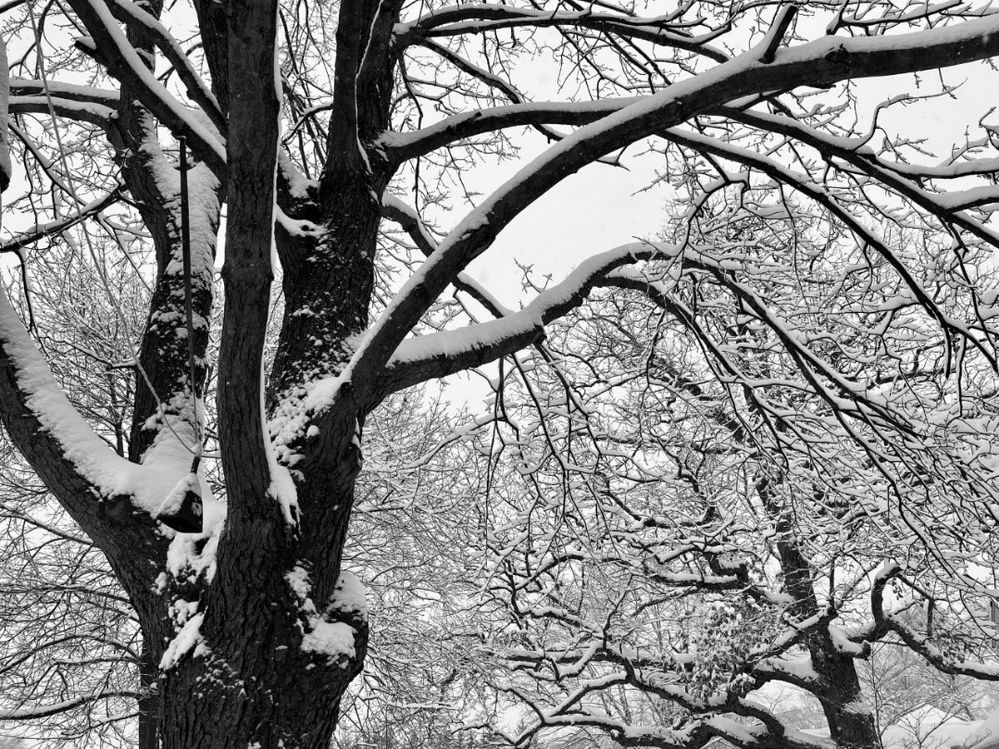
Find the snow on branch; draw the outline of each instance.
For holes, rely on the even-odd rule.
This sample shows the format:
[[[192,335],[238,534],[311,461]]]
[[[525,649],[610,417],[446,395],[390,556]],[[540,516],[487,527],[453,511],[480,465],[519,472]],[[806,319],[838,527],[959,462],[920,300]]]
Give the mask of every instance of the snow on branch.
[[[999,245],[999,235],[981,222],[958,211],[973,205],[972,197],[977,195],[978,201],[996,200],[995,187],[986,188],[978,192],[966,191],[944,194],[935,194],[924,189],[915,179],[959,177],[999,170],[999,159],[984,159],[977,162],[958,163],[945,167],[913,167],[907,164],[885,162],[863,145],[866,139],[857,142],[828,135],[806,125],[799,120],[763,112],[722,107],[719,112],[732,119],[760,129],[793,138],[815,149],[826,159],[837,159],[856,168],[859,172],[868,175],[939,218],[989,243]]]
[[[26,721],[42,719],[54,715],[67,712],[77,708],[100,700],[121,698],[138,699],[140,694],[132,691],[110,691],[100,690],[87,695],[83,695],[61,702],[27,708],[14,709],[0,713],[0,721]]]
[[[531,698],[515,686],[509,685],[503,690],[516,696],[534,712],[535,719],[517,735],[507,738],[515,745],[524,746],[545,729],[586,726],[611,735],[621,746],[654,747],[661,749],[693,749],[707,745],[713,738],[721,738],[735,746],[750,749],[824,749],[833,745],[829,741],[792,730],[780,720],[748,700],[733,696],[720,696],[703,700],[696,699],[674,685],[653,685],[636,670],[623,674],[611,674],[586,680],[559,704],[547,710],[540,709]],[[694,714],[693,718],[673,727],[622,721],[588,705],[586,698],[622,685],[628,685],[650,690],[663,700],[679,705]],[[715,713],[729,711],[744,718],[752,718],[754,722],[748,723]]]
[[[6,429],[49,487],[66,488],[83,485],[85,491],[76,493],[74,501],[81,503],[125,497],[150,514],[154,513],[177,481],[189,469],[190,455],[180,453],[174,461],[165,457],[153,464],[137,465],[118,455],[93,429],[70,402],[5,296],[0,296],[0,411]]]
[[[637,102],[638,98],[604,99],[584,103],[562,102],[524,102],[507,106],[476,110],[451,116],[417,131],[405,133],[388,133],[382,136],[380,143],[390,163],[398,163],[421,156],[457,141],[501,129],[529,125],[585,125]]]
[[[32,79],[12,78],[10,82],[11,97],[21,97],[48,96],[70,102],[97,104],[113,110],[118,104],[120,96],[117,91],[50,80],[44,81]]]
[[[90,217],[98,214],[118,202],[122,198],[120,186],[106,195],[91,202],[72,215],[43,224],[36,225],[25,232],[0,245],[0,254],[19,251],[47,237],[54,237]]]
[[[903,261],[876,235],[850,213],[827,189],[811,180],[809,176],[795,172],[773,160],[747,149],[736,146],[690,131],[673,128],[663,133],[664,137],[675,143],[694,149],[699,152],[712,154],[758,170],[778,182],[789,186],[827,209],[868,246],[877,251],[893,269],[917,301],[943,328],[963,337],[971,345],[982,349],[986,355],[993,359],[996,355],[987,351],[979,336],[960,321],[949,316],[940,306],[929,291],[923,287]],[[939,199],[924,193],[924,202],[934,205],[940,213],[948,210]]]
[[[73,120],[93,124],[105,130],[109,128],[115,117],[115,110],[101,104],[39,95],[37,96],[11,96],[9,102],[9,112],[16,114],[32,114],[47,115],[51,114]]]
[[[192,65],[180,44],[159,20],[129,0],[111,0],[111,11],[125,23],[140,26],[143,34],[151,38],[174,68],[186,88],[188,96],[201,108],[220,132],[224,133],[226,129],[226,122],[215,96]]]
[[[912,650],[941,672],[956,675],[968,676],[985,681],[999,681],[999,663],[978,663],[958,659],[949,654],[933,643],[930,636],[920,633],[900,619],[884,609],[884,590],[890,581],[903,577],[904,571],[896,562],[886,562],[874,577],[871,593],[871,607],[874,618],[873,631],[866,633],[864,639],[872,641],[880,640],[890,632],[894,633]]]
[[[432,257],[408,280],[364,336],[347,370],[355,386],[376,382],[379,373],[408,332],[460,271],[489,247],[501,230],[520,212],[564,178],[607,153],[678,124],[692,116],[749,94],[805,86],[823,86],[842,80],[917,71],[982,59],[999,53],[999,14],[948,27],[897,36],[847,39],[829,37],[777,52],[772,62],[764,64],[760,58],[767,49],[758,47],[702,74],[680,82],[573,132],[526,166],[467,215],[442,242]]]
[[[487,86],[500,92],[515,105],[522,105],[527,103],[526,97],[512,84],[493,72],[476,65],[442,45],[432,41],[425,41],[421,44],[442,58],[458,69],[483,83]],[[526,123],[552,141],[558,141],[564,138],[563,134],[549,127],[545,122],[536,119]]]
[[[402,341],[388,364],[379,391],[383,393],[398,390],[427,380],[441,377],[483,364],[513,353],[535,342],[543,336],[544,326],[564,315],[581,303],[596,284],[609,272],[623,265],[645,260],[677,261],[680,250],[676,247],[640,242],[622,246],[587,259],[557,285],[541,293],[523,309],[509,313],[499,319]]]
[[[218,176],[224,175],[226,157],[225,148],[220,138],[171,95],[165,87],[146,66],[137,52],[128,41],[108,6],[99,0],[72,0],[71,5],[92,35],[93,40],[79,40],[77,46],[106,66],[110,74],[135,88],[146,107],[176,136],[184,136],[197,157],[209,165]]]
[[[396,24],[394,31],[397,44],[405,46],[430,38],[439,38],[481,33],[507,28],[529,27],[534,28],[578,28],[613,34],[622,37],[680,49],[703,55],[717,62],[728,60],[727,54],[707,44],[722,31],[711,32],[699,37],[691,35],[682,24],[672,25],[679,13],[656,18],[642,18],[604,13],[597,13],[592,10],[551,12],[533,8],[523,8],[483,3],[473,3],[468,5],[451,6],[435,10],[416,20]]]

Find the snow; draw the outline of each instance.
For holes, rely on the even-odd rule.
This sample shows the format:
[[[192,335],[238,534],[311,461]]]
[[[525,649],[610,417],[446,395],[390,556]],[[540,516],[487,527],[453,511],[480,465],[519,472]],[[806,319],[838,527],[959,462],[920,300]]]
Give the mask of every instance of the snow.
[[[308,431],[310,418],[319,411],[333,403],[338,395],[343,384],[349,381],[352,370],[348,367],[340,375],[320,378],[311,381],[296,391],[285,396],[277,406],[268,424],[271,443],[277,456],[287,465],[294,465],[297,458],[289,448],[290,444]]]
[[[830,624],[828,629],[832,643],[838,652],[863,658],[865,651],[862,645],[852,641],[844,630],[836,625]]]
[[[220,208],[219,193],[220,183],[212,171],[204,163],[194,163],[187,172],[188,192],[188,211],[191,248],[191,262],[192,282],[196,287],[210,284],[214,273],[214,252],[216,247]],[[172,221],[178,233],[181,227],[180,182],[180,172],[164,157],[159,142],[151,138],[143,142],[141,148],[149,157],[156,188],[167,198],[172,214]],[[165,271],[171,275],[180,275],[183,271],[183,260],[178,242],[176,249]]]
[[[200,627],[204,617],[204,613],[198,613],[188,617],[175,637],[170,642],[159,663],[160,670],[168,670],[174,667],[184,655],[193,650],[195,655],[200,655],[207,651],[201,638]]]
[[[349,572],[343,572],[338,580],[333,596],[323,612],[319,613],[311,597],[312,591],[308,570],[301,565],[295,565],[284,577],[300,603],[300,608],[305,617],[305,631],[301,645],[303,651],[325,654],[333,662],[355,657],[354,641],[357,634],[355,628],[339,619],[346,615],[353,620],[366,620],[367,612],[364,588],[357,577]]]
[[[4,189],[9,182],[11,175],[11,165],[9,151],[7,123],[8,117],[9,82],[8,64],[5,44],[0,41],[0,190]]]
[[[978,728],[968,738],[962,746],[967,749],[999,749],[999,709],[996,709],[982,721]]]
[[[286,180],[289,193],[293,199],[304,201],[310,199],[310,192],[318,189],[318,181],[307,179],[291,160],[283,148],[278,151],[278,164],[282,177]]]
[[[995,186],[987,185],[959,191],[949,191],[935,197],[937,203],[948,210],[954,211],[972,207],[978,207],[999,202],[999,191]]]
[[[166,496],[161,504],[154,514],[155,518],[162,515],[172,515],[179,512],[185,497],[189,491],[199,496],[201,492],[201,483],[199,477],[195,474],[190,473],[182,478]]]
[[[323,620],[318,620],[313,623],[313,629],[304,636],[301,647],[304,651],[320,653],[327,655],[329,660],[351,659],[355,657],[354,639],[356,635],[356,630],[348,624],[341,622],[330,622]]]
[[[191,456],[179,443],[161,433],[155,457],[149,457],[141,467],[121,457],[98,436],[73,406],[52,376],[47,364],[5,297],[0,296],[0,344],[15,370],[15,380],[25,395],[25,406],[40,421],[41,429],[55,440],[66,459],[94,489],[101,499],[129,495],[137,506],[153,515],[165,499],[177,486],[178,480],[189,473]]]
[[[272,449],[267,449],[271,480],[268,489],[268,495],[274,499],[280,504],[284,518],[287,524],[291,526],[297,525],[299,518],[297,492],[292,475],[287,468],[279,464]]]
[[[195,580],[203,574],[208,582],[213,579],[217,568],[216,552],[226,510],[226,505],[214,499],[211,494],[203,495],[203,532],[199,534],[175,533],[168,548],[166,563],[166,568],[174,578]]]
[[[363,619],[367,618],[367,606],[365,589],[357,576],[348,571],[344,571],[338,580],[335,590],[331,608],[341,612],[359,615]]]
[[[783,674],[792,679],[799,682],[812,683],[818,683],[821,679],[813,667],[810,656],[805,656],[796,658],[773,659],[766,664],[779,674]]]
[[[311,585],[307,570],[301,566],[296,565],[292,570],[285,575],[285,578],[296,595],[303,604],[307,602],[311,603]]]

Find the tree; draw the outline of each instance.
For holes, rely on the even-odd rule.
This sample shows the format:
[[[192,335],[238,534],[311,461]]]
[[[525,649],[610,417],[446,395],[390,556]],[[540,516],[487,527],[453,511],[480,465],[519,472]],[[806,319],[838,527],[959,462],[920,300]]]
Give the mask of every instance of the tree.
[[[900,734],[915,746],[944,746],[947,729],[959,721],[974,721],[984,719],[995,707],[989,698],[990,692],[974,679],[941,672],[931,668],[902,642],[889,640],[873,648],[871,656],[863,665],[860,673],[884,742],[890,734]],[[908,625],[918,630],[922,624],[911,620]]]
[[[837,747],[880,747],[882,730],[895,721],[885,709],[885,693],[898,692],[909,702],[938,683],[982,691],[999,678],[995,633],[981,621],[988,595],[967,582],[959,560],[992,564],[994,538],[973,531],[952,539],[940,532],[932,547],[913,550],[911,531],[883,500],[886,483],[900,480],[914,490],[906,465],[874,464],[862,446],[842,430],[828,406],[795,382],[794,366],[754,317],[725,303],[713,279],[691,270],[677,284],[699,296],[696,323],[711,345],[692,346],[693,319],[662,314],[647,298],[614,294],[551,329],[546,345],[556,365],[523,362],[535,382],[520,382],[513,372],[501,387],[507,477],[494,481],[495,530],[490,536],[489,592],[505,613],[485,649],[509,665],[492,682],[520,704],[526,719],[516,732],[503,731],[514,745],[603,736],[625,746],[703,746],[720,737],[727,746],[821,747],[831,737]],[[822,262],[795,269],[761,261],[781,312],[795,318],[809,308],[828,340],[848,340],[849,315],[829,320],[820,298],[837,285],[823,282]],[[888,647],[894,664],[925,664],[903,681],[870,680],[864,663],[876,650],[879,671]],[[947,406],[947,386],[936,376],[930,389],[915,376],[907,384],[927,411]],[[925,501],[908,497],[910,511],[945,517],[956,498],[946,491]],[[936,471],[968,468],[962,455],[946,458],[948,437],[938,433]],[[865,375],[872,379],[895,365],[872,349]],[[802,724],[786,707],[814,707],[814,722]],[[893,299],[892,284],[872,283],[871,287]],[[740,214],[721,213],[730,231]],[[995,455],[999,446],[991,439],[978,445]],[[867,347],[854,337],[854,354]]]
[[[945,166],[913,166],[907,143],[872,143],[847,81],[943,68],[990,58],[999,51],[999,16],[971,7],[869,4],[854,13],[839,2],[780,7],[693,1],[643,15],[628,5],[434,5],[344,0],[339,5],[193,1],[196,28],[186,55],[188,20],[159,2],[74,0],[38,11],[33,4],[3,6],[8,38],[19,42],[9,104],[15,119],[47,124],[14,128],[29,188],[10,203],[14,212],[40,211],[32,228],[4,246],[20,249],[80,224],[88,253],[97,232],[129,253],[129,232],[149,237],[156,259],[148,312],[134,364],[137,375],[123,455],[70,404],[13,305],[0,301],[0,410],[9,438],[109,563],[134,609],[142,634],[139,743],[147,747],[327,746],[345,688],[363,666],[368,635],[363,590],[342,568],[368,416],[391,393],[508,356],[541,340],[545,326],[579,305],[596,285],[611,283],[669,299],[669,285],[649,283],[640,268],[683,268],[715,275],[777,335],[809,387],[823,397],[852,439],[898,424],[894,433],[920,433],[920,427],[855,384],[856,363],[792,335],[747,281],[731,278],[722,248],[713,256],[679,236],[674,243],[640,242],[597,255],[518,311],[505,310],[463,273],[513,219],[569,175],[647,138],[659,138],[673,153],[694,154],[679,184],[691,221],[718,186],[766,181],[812,200],[906,290],[898,306],[918,305],[948,351],[994,361],[991,301],[977,284],[973,262],[996,238],[977,210],[995,200],[988,138],[968,142]],[[502,132],[528,125],[555,142],[437,239],[417,210],[394,195],[403,179],[414,178],[428,219],[451,170],[489,152],[508,152]],[[885,215],[925,227],[931,243],[948,236],[955,258],[931,269],[906,266],[870,223]],[[516,54],[552,51],[572,101],[533,102],[514,84]],[[226,205],[223,312],[219,334],[217,418],[204,420],[216,235]],[[497,318],[448,330],[436,304],[451,285]],[[382,217],[400,224],[428,259],[409,273],[382,244]],[[214,496],[203,477],[206,434],[219,446],[224,503]],[[268,362],[264,350],[277,265],[283,304],[275,356]],[[961,296],[961,319],[945,314],[940,294]],[[804,88],[832,88],[842,102],[810,97]],[[128,219],[108,219],[109,206],[126,201]],[[957,177],[970,177],[973,187],[947,190],[940,186]],[[899,441],[894,458],[911,458],[913,444]],[[34,185],[50,193],[49,209],[35,201]],[[664,307],[683,318],[685,305]],[[205,526],[197,531],[199,499]]]

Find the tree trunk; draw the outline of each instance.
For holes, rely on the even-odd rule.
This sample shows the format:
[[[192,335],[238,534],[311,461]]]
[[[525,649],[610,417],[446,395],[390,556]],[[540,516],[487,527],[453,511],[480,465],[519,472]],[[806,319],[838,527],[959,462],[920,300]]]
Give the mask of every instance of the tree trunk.
[[[812,691],[820,703],[829,726],[832,739],[843,749],[880,749],[882,745],[873,715],[863,702],[863,696],[853,656],[839,651],[826,626],[805,637],[804,643],[808,650],[813,668],[821,681]],[[788,613],[800,620],[819,615],[819,606],[812,577],[812,566],[802,552],[797,539],[800,531],[795,526],[789,511],[773,493],[768,479],[764,478],[757,483],[757,490],[768,516],[774,524],[777,534],[776,546],[784,578],[785,590],[795,600]]]
[[[160,710],[160,701],[157,681],[159,676],[158,659],[144,637],[139,666],[140,688],[140,696],[138,700],[138,749],[159,749],[158,727]]]
[[[161,682],[162,702],[159,730],[163,749],[244,749],[248,746],[258,746],[262,749],[327,749],[336,723],[340,698],[349,683],[359,671],[366,641],[366,632],[362,627],[355,642],[355,657],[348,662],[301,650],[302,635],[294,620],[269,610],[265,616],[253,616],[240,624],[252,630],[240,648],[243,662],[239,671],[234,670],[228,659],[206,649],[197,650],[167,672]]]
[[[820,655],[818,649],[811,648],[813,664],[829,686],[821,693],[817,694],[831,731],[831,736],[838,746],[844,749],[881,749],[882,745],[872,712],[865,705],[853,658],[846,655],[836,654],[834,645],[828,637]]]

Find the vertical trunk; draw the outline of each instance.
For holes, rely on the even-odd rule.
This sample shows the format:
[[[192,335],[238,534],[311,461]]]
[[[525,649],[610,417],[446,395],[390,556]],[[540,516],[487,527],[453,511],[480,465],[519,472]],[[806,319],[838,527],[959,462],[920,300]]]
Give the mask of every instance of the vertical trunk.
[[[140,696],[138,700],[138,749],[159,749],[158,724],[159,719],[158,668],[158,662],[148,643],[144,642],[142,648],[139,665],[140,685]]]
[[[160,733],[163,749],[188,749],[195,747],[244,749],[253,745],[262,749],[327,748],[336,724],[338,704],[348,685],[361,670],[367,644],[367,617],[351,600],[338,596],[343,587],[335,587],[327,594],[312,584],[306,594],[280,573],[282,550],[274,548],[275,538],[261,527],[260,536],[242,547],[238,555],[221,564],[205,603],[204,622],[186,651],[170,655],[160,682]],[[346,486],[330,497],[349,507],[352,487]]]
[[[235,676],[225,660],[207,652],[190,658],[173,669],[162,682],[163,704],[160,731],[163,749],[246,749],[249,745],[267,749],[325,749],[329,746],[336,723],[339,700],[356,671],[339,669],[332,660],[325,662],[293,646],[268,648],[251,635],[246,654],[254,661],[255,676]]]
[[[348,340],[366,327],[374,280],[374,263],[384,180],[362,170],[343,169],[328,179],[330,186],[322,197],[322,208],[316,209],[323,232],[316,242],[296,242],[285,236],[281,258],[284,275],[285,310],[274,368],[275,381],[270,385],[273,395],[286,393],[312,375],[339,372],[353,353]]]
[[[826,627],[808,634],[804,642],[809,652],[813,668],[822,682],[813,692],[820,703],[829,726],[832,739],[843,749],[881,749],[881,742],[872,713],[863,707],[863,696],[853,657],[838,650]],[[757,482],[757,490],[768,516],[775,526],[777,551],[784,577],[785,588],[794,601],[790,609],[791,616],[800,620],[815,616],[820,612],[812,577],[812,568],[800,548],[797,539],[798,529],[795,525],[788,510],[773,493],[769,480],[765,478]]]
[[[229,91],[227,259],[222,271],[225,305],[219,357],[218,425],[228,513],[220,535],[214,575],[185,613],[181,631],[168,649],[160,682],[161,698],[159,729],[163,749],[273,747],[326,747],[331,739],[341,695],[362,666],[368,629],[362,605],[338,595],[337,577],[342,538],[353,497],[354,472],[333,470],[324,474],[322,503],[344,520],[331,528],[322,513],[307,512],[299,526],[295,493],[271,452],[262,407],[263,372],[261,366],[271,295],[273,224],[278,137],[279,89],[275,65],[277,2],[234,2],[226,5],[228,80],[240,82]],[[351,454],[355,423],[352,417],[335,431],[333,442]],[[333,564],[320,563],[307,538],[334,549]],[[317,375],[313,359],[296,357],[292,370],[305,377]],[[295,328],[297,334],[314,338],[326,335],[312,319]],[[319,273],[307,268],[288,272],[308,286]],[[343,294],[370,295],[370,283],[342,286]],[[312,490],[311,482],[299,480],[298,501]],[[323,296],[316,304],[326,306],[339,300]]]
[[[810,646],[816,671],[822,675],[828,686],[818,697],[831,731],[831,736],[838,746],[844,749],[880,749],[882,745],[873,715],[870,710],[863,707],[861,687],[852,658],[836,653],[833,643],[827,637],[819,650]]]

